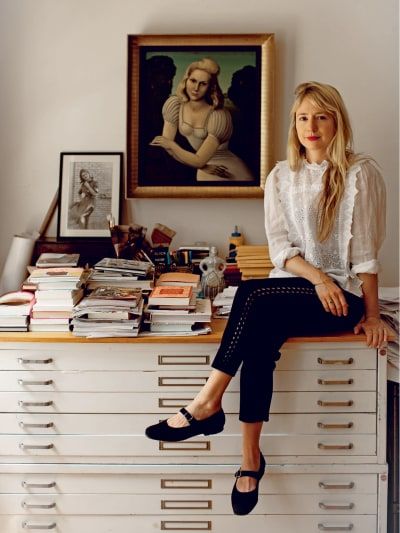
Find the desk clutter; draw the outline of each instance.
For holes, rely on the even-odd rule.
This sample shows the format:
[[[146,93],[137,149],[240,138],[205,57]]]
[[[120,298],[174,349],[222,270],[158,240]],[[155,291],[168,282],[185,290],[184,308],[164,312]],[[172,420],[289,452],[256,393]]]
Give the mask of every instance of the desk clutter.
[[[272,267],[266,245],[246,245],[237,225],[229,240],[228,256],[224,259],[218,257],[218,249],[205,242],[196,242],[171,249],[171,242],[177,232],[158,222],[147,239],[147,228],[138,224],[116,225],[111,219],[109,223],[110,239],[101,240],[79,239],[57,241],[51,238],[41,237],[36,243],[32,257],[33,266],[28,268],[29,274],[20,287],[0,298],[0,331],[67,332],[80,337],[188,336],[210,333],[211,317],[228,318],[235,291],[241,280],[267,276]]]

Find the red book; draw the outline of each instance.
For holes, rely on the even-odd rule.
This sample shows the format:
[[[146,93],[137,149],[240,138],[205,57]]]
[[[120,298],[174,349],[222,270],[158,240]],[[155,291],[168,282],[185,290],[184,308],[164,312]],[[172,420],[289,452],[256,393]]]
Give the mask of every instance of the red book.
[[[169,286],[166,285],[162,286],[156,286],[151,293],[148,300],[149,305],[189,305],[191,298],[193,290],[192,286]]]

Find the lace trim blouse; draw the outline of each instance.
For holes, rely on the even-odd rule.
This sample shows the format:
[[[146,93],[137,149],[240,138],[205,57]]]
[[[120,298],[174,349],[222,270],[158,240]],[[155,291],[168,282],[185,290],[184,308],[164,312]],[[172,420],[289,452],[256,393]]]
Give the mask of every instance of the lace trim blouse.
[[[378,252],[385,236],[385,185],[379,172],[370,161],[364,160],[352,165],[347,174],[344,195],[340,204],[332,232],[328,239],[322,243],[317,240],[317,216],[318,198],[323,182],[322,177],[328,166],[326,160],[320,164],[304,162],[300,171],[295,172],[290,169],[287,161],[279,162],[268,176],[264,195],[265,225],[271,260],[275,267],[269,277],[295,277],[285,269],[285,261],[300,254],[304,259],[336,280],[342,288],[358,296],[362,296],[361,283],[357,273],[377,273],[379,269]]]

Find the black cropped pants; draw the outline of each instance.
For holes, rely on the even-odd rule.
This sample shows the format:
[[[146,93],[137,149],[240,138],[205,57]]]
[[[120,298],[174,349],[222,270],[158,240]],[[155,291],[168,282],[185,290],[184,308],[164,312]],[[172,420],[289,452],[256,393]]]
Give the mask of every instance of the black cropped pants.
[[[325,311],[313,285],[303,278],[269,278],[258,280],[250,280],[242,282],[237,291],[228,322],[223,335],[221,344],[211,366],[234,377],[241,364],[240,389],[240,406],[239,419],[244,422],[258,422],[269,419],[269,412],[273,388],[273,372],[280,355],[279,349],[290,336],[309,336],[350,330],[358,323],[364,312],[363,299],[344,290],[345,297],[349,306],[348,315],[339,317]]]

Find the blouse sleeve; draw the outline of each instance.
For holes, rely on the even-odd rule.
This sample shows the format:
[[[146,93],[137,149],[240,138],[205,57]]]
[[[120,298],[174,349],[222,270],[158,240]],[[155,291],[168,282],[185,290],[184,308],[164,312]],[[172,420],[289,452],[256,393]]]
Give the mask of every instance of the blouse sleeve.
[[[385,185],[381,175],[374,165],[370,162],[364,162],[358,175],[356,184],[357,190],[354,206],[352,228],[352,238],[350,242],[350,260],[351,270],[353,274],[364,273],[369,273],[373,274],[379,271],[378,253],[385,236],[386,208],[386,202]]]
[[[264,196],[264,206],[265,228],[268,242],[270,258],[275,267],[284,270],[285,262],[289,259],[297,255],[301,254],[301,250],[290,242],[288,236],[288,229],[285,221],[284,214],[279,196],[278,181],[279,163],[270,173],[267,178]]]
[[[178,125],[179,118],[180,102],[177,96],[170,96],[165,102],[162,109],[162,113],[164,120],[173,124]]]
[[[209,117],[207,125],[207,130],[208,134],[214,137],[218,140],[220,144],[228,141],[233,133],[233,128],[231,116],[228,110],[222,109],[212,111]]]

